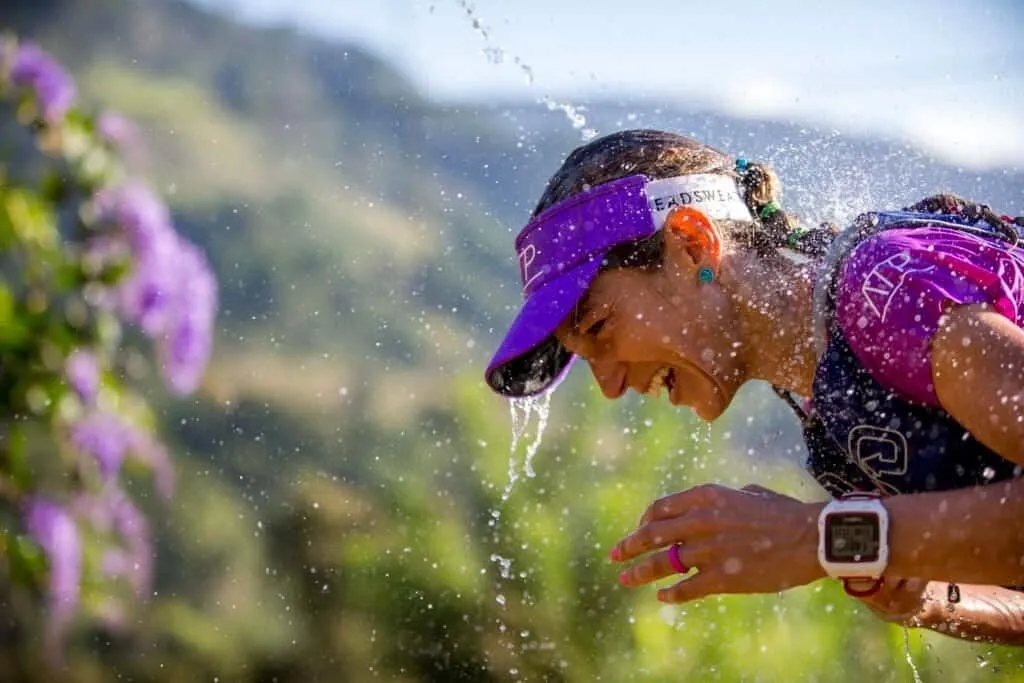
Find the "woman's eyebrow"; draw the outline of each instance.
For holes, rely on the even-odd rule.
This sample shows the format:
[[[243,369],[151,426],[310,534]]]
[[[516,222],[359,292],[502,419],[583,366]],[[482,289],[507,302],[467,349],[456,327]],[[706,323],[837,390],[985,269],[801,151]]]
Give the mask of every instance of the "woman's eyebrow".
[[[585,294],[574,306],[571,315],[571,325],[574,332],[578,331],[582,319],[583,311],[583,303],[585,298]]]
[[[572,315],[572,320],[573,330],[580,333],[579,326],[583,321],[588,312],[591,297],[589,291],[586,291],[581,297],[574,307]]]

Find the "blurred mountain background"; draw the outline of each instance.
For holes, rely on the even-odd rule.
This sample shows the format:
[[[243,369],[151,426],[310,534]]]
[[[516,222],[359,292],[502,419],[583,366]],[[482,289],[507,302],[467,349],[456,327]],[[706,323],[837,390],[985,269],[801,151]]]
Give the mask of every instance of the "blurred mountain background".
[[[799,468],[801,453],[795,420],[765,387],[751,386],[713,430],[680,411],[634,398],[608,405],[579,370],[554,395],[534,477],[521,477],[507,495],[512,422],[507,405],[482,386],[482,368],[519,301],[512,241],[550,174],[583,137],[558,104],[509,99],[485,104],[429,100],[381,54],[285,28],[252,27],[177,0],[6,0],[0,9],[0,27],[39,41],[74,72],[84,103],[130,114],[146,134],[140,163],[171,203],[179,230],[207,249],[222,286],[216,354],[201,394],[191,403],[163,403],[163,430],[176,452],[180,483],[174,502],[149,506],[159,531],[157,589],[126,634],[80,628],[68,660],[68,681],[663,681],[696,676],[698,680],[910,681],[908,655],[928,680],[1024,680],[1020,653],[910,633],[877,622],[831,586],[818,585],[775,596],[714,599],[680,609],[661,607],[650,593],[623,593],[604,554],[655,495],[701,482],[765,483],[806,499],[822,495]],[[609,98],[572,102],[596,131],[651,125],[689,134],[736,154],[773,163],[786,184],[785,201],[809,222],[850,220],[861,209],[904,206],[936,190],[952,190],[1016,215],[1024,213],[1024,172],[1012,169],[967,169],[945,164],[897,140],[868,138],[782,121],[737,118],[672,102]],[[0,680],[42,680],[28,644],[13,636],[0,643]]]

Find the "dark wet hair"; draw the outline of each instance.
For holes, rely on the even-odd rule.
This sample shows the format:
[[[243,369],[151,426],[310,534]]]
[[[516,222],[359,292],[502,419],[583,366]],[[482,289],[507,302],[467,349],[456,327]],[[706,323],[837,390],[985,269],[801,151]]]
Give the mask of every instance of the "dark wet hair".
[[[926,198],[903,210],[907,211],[959,216],[973,223],[983,221],[1014,245],[1019,244],[1021,237],[1020,228],[1024,228],[1024,217],[1014,217],[998,214],[987,205],[971,201],[953,194],[941,193]]]
[[[780,249],[787,248],[810,258],[822,258],[842,230],[827,222],[813,228],[802,227],[796,217],[781,208],[778,200],[781,184],[769,165],[739,160],[715,148],[683,135],[653,129],[630,129],[616,132],[596,139],[574,150],[550,179],[534,211],[534,216],[555,204],[591,187],[630,175],[641,174],[653,179],[695,174],[717,174],[736,178],[742,195],[754,218],[753,222],[727,221],[719,223],[727,237],[740,246],[765,257],[778,256]],[[1020,238],[1016,227],[1024,227],[1024,219],[998,215],[990,207],[950,194],[942,193],[927,197],[903,210],[961,216],[971,221],[983,220],[1014,243]],[[655,268],[661,266],[663,254],[663,232],[659,230],[652,236],[616,247],[607,256],[603,267]]]

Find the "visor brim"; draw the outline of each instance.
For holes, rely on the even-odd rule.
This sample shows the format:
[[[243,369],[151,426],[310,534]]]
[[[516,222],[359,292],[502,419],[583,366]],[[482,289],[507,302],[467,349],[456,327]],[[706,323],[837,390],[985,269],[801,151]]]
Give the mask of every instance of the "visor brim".
[[[510,398],[528,397],[544,392],[561,379],[568,370],[575,356],[555,338],[554,333],[581,299],[600,270],[602,258],[597,257],[550,280],[527,298],[485,371],[485,380],[495,392]]]

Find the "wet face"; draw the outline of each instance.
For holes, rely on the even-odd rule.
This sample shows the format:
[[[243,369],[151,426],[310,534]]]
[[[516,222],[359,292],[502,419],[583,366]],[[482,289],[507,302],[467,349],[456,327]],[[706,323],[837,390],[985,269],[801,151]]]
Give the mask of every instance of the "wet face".
[[[688,254],[672,254],[671,245],[666,245],[666,264],[657,270],[617,269],[603,272],[595,279],[574,316],[562,324],[555,334],[566,347],[587,361],[604,395],[614,400],[630,390],[651,395],[666,393],[672,404],[690,406],[701,418],[710,421],[720,416],[728,406],[744,378],[739,349],[738,321],[728,298],[716,282],[700,284],[696,273],[703,261]]]

